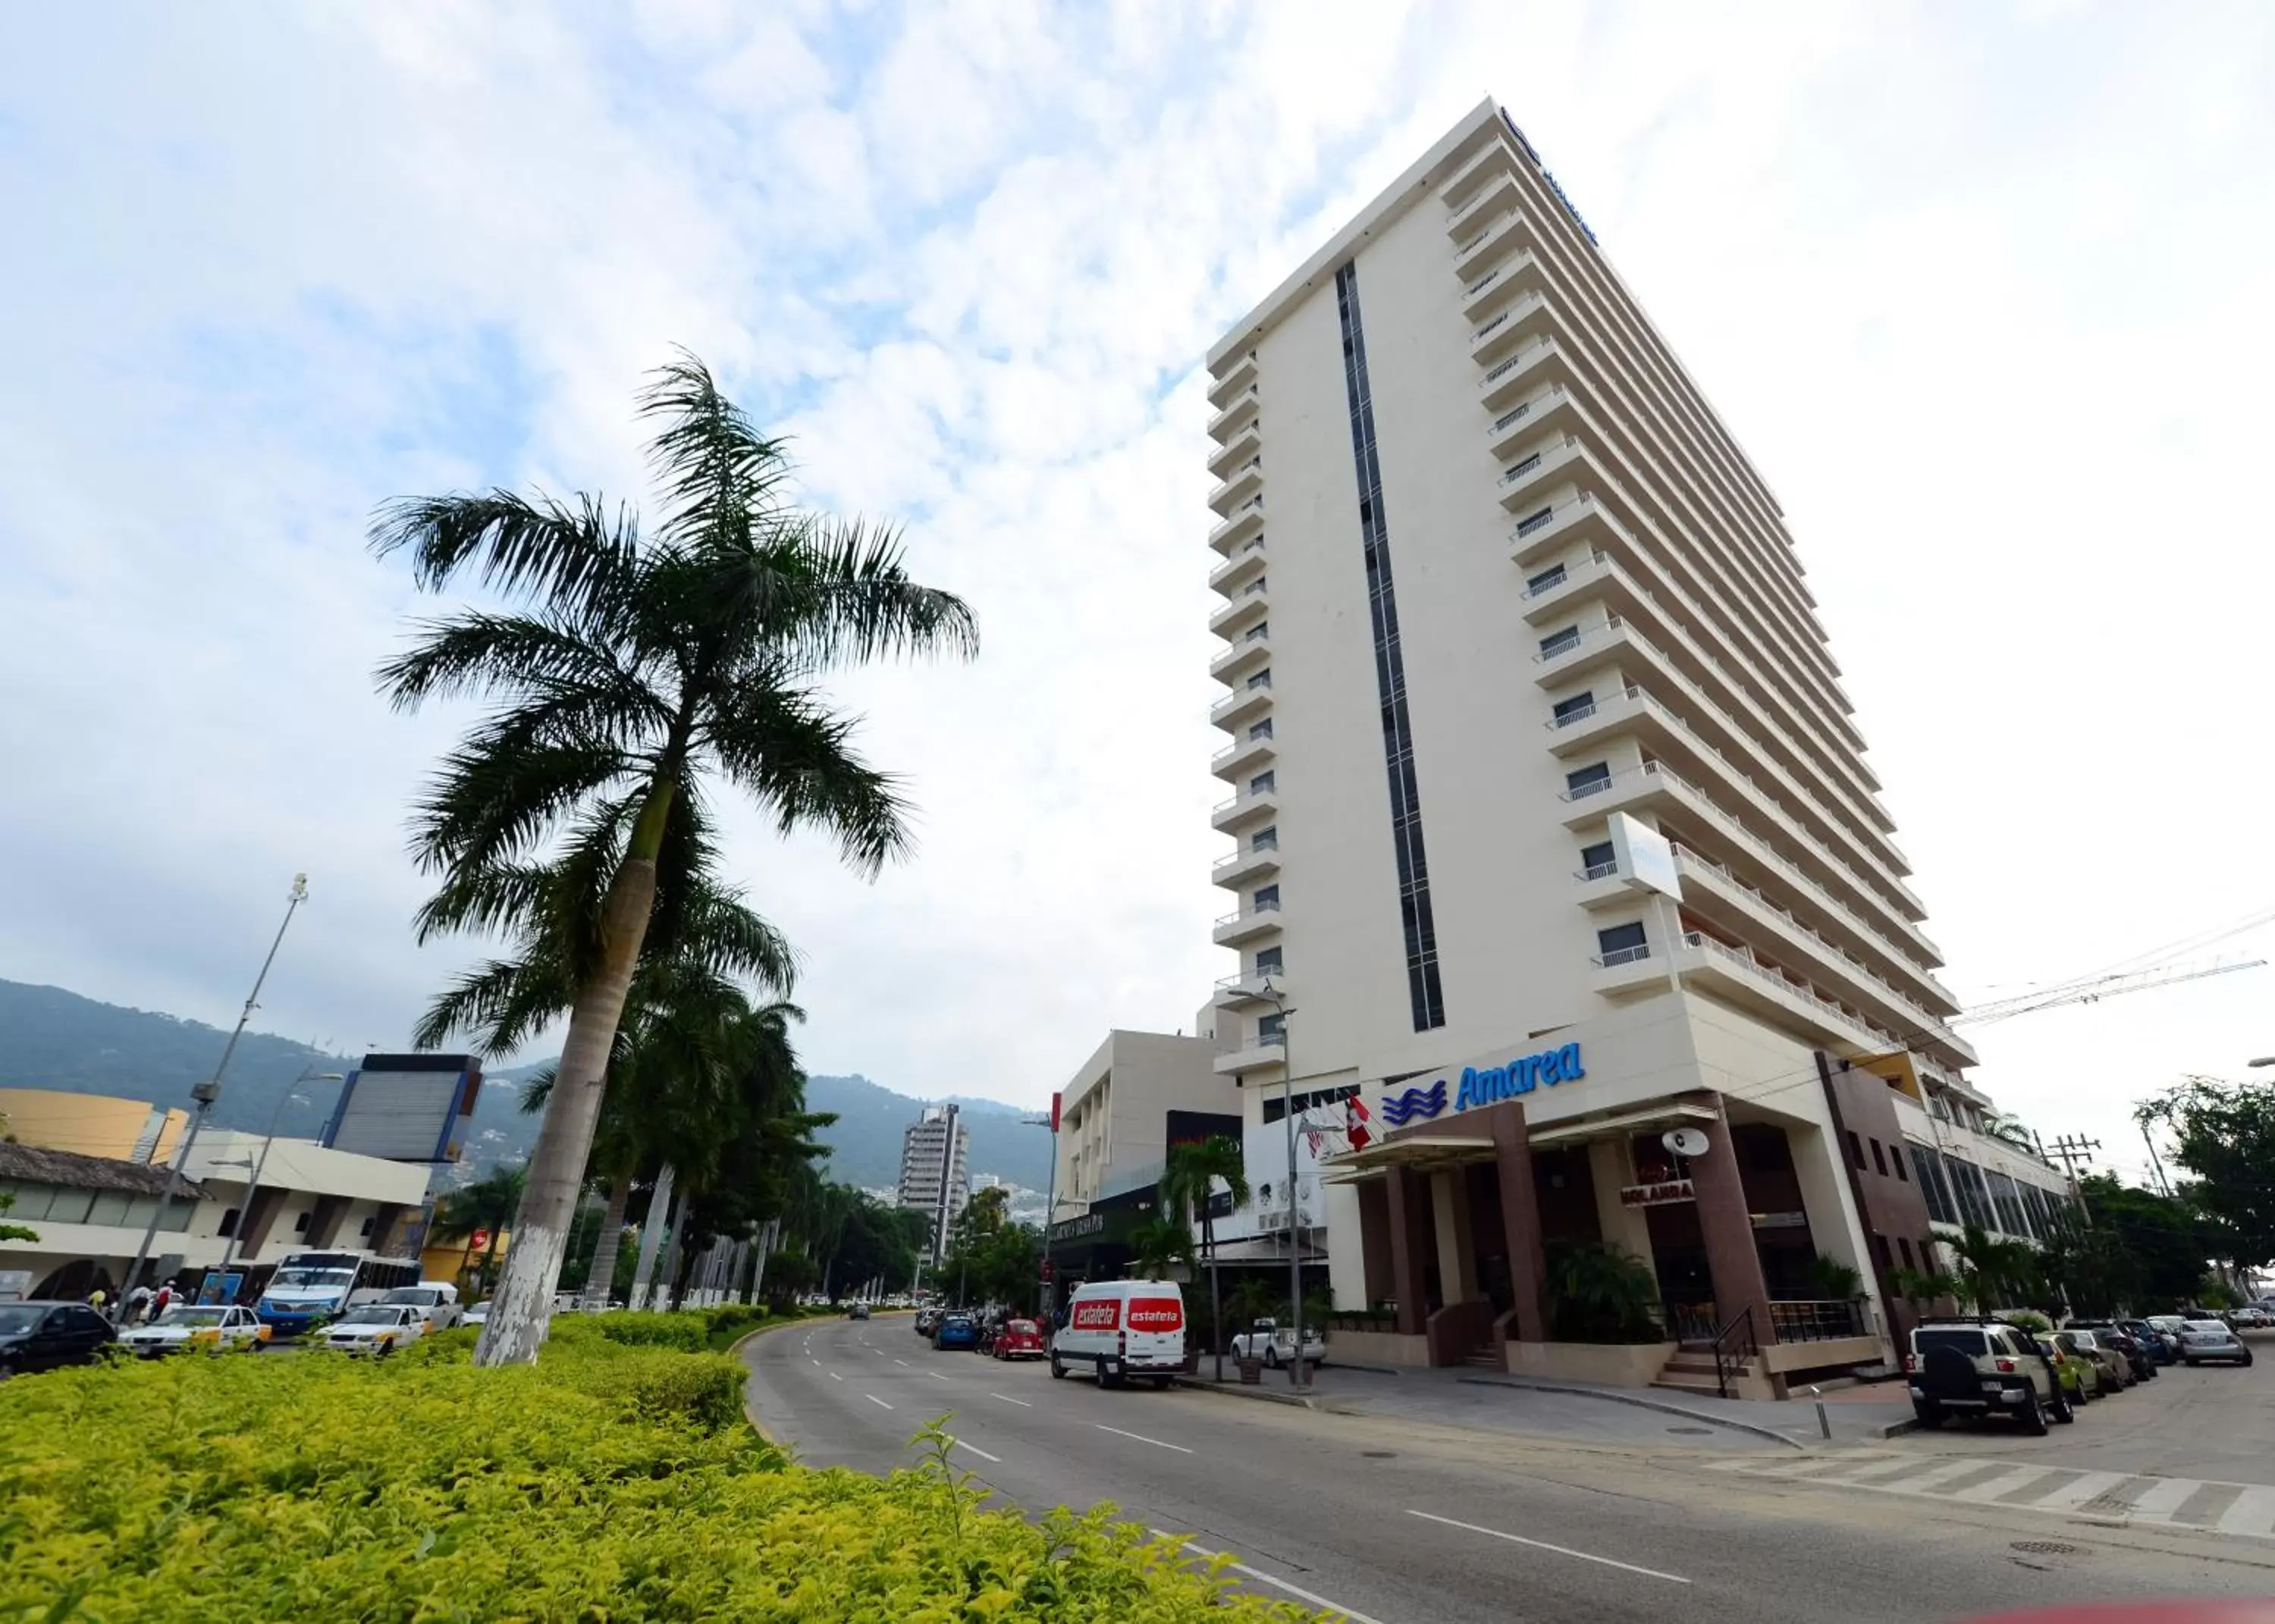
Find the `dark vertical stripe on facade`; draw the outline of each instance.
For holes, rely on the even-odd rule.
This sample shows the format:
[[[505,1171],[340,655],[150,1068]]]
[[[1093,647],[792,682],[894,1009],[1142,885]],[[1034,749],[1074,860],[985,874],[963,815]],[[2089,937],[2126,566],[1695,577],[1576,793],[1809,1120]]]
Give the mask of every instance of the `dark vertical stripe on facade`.
[[[1354,263],[1344,265],[1335,276],[1388,789],[1391,820],[1414,1027],[1418,1032],[1446,1024],[1392,570],[1389,535],[1385,511]]]

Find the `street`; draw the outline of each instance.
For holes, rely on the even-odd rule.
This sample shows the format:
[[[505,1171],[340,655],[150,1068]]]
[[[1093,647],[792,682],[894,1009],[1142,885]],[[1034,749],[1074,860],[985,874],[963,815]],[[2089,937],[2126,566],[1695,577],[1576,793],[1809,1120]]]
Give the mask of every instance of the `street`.
[[[1103,1393],[1081,1377],[1054,1382],[1046,1368],[933,1351],[902,1317],[821,1323],[761,1335],[744,1346],[753,1411],[806,1464],[881,1472],[911,1464],[910,1435],[945,1414],[962,1464],[1000,1497],[1028,1511],[1107,1501],[1146,1528],[1192,1537],[1196,1553],[1228,1553],[1251,1587],[1373,1624],[1462,1624],[1462,1620],[1692,1618],[1743,1620],[1948,1620],[2028,1605],[2150,1595],[2257,1595],[2275,1591],[2275,1541],[2226,1537],[2184,1526],[2128,1527],[2013,1506],[1810,1484],[1781,1474],[1851,1459],[1709,1436],[1701,1447],[1531,1439],[1407,1416],[1332,1415],[1221,1394],[1134,1388]],[[2131,1394],[2100,1406],[2077,1433],[2140,1401]],[[1955,1433],[1918,1442],[1922,1449],[1969,1443]]]

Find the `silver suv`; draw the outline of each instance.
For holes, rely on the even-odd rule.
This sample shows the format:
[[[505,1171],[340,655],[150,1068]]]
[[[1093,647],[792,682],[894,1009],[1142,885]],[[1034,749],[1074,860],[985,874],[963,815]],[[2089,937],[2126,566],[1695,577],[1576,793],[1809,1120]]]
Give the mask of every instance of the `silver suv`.
[[[2009,1415],[2030,1436],[2044,1435],[2049,1419],[2070,1420],[2070,1407],[2047,1361],[2029,1336],[2014,1327],[1996,1323],[1943,1321],[1924,1324],[1912,1331],[1905,1367],[1916,1416],[1922,1427],[1935,1428],[1951,1415]]]

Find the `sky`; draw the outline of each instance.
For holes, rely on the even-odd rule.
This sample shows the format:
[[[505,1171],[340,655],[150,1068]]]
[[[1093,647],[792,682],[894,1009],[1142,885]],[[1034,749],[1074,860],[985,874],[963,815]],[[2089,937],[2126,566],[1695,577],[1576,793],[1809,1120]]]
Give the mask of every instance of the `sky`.
[[[423,1001],[480,944],[413,945],[404,808],[466,713],[391,714],[370,677],[425,604],[362,538],[388,496],[495,485],[641,496],[633,396],[644,372],[684,344],[763,422],[792,437],[805,501],[903,525],[913,572],[971,601],[985,642],[977,664],[895,666],[832,679],[873,759],[904,775],[919,809],[917,857],[865,884],[821,845],[733,819],[729,873],[802,948],[806,1062],[904,1089],[1042,1103],[1113,1027],[1185,1029],[1230,956],[1208,943],[1213,836],[1204,354],[1211,343],[1485,94],[1511,110],[1782,502],[1955,988],[1969,1003],[2010,997],[2275,910],[2266,638],[2275,560],[2262,502],[2275,344],[2264,290],[2275,246],[2275,11],[2262,5],[1263,4],[685,4],[49,9],[15,17],[0,79],[0,975],[228,1025],[300,870],[311,879],[256,1024],[350,1050],[399,1046]],[[1979,1084],[2042,1130],[2102,1139],[2098,1166],[2139,1167],[2128,1103],[2190,1072],[2232,1076],[2275,1046],[2275,967],[1978,1026]],[[2265,925],[2189,954],[2275,957]]]

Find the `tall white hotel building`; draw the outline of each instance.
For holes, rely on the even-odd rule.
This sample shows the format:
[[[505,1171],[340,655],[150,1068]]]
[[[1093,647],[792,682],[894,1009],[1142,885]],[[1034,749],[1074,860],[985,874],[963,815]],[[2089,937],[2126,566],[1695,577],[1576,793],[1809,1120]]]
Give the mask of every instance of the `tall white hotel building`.
[[[1271,1182],[1285,1063],[1311,1126],[1354,1092],[1372,1109],[1372,1144],[1319,1160],[1305,1140],[1299,1226],[1328,1262],[1338,1308],[1396,1305],[1379,1356],[1602,1375],[1606,1354],[1574,1348],[1540,1288],[1543,1253],[1561,1242],[1614,1241],[1654,1268],[1674,1340],[1751,1348],[1753,1384],[1881,1356],[1906,1311],[1885,1288],[1892,1268],[1929,1265],[1935,1227],[1980,1212],[1994,1229],[2038,1234],[2065,1183],[2043,1160],[1992,1138],[1987,1102],[1961,1076],[1976,1054],[1946,1023],[1957,1010],[1776,498],[1512,120],[1489,101],[1468,115],[1210,352],[1217,701],[1211,717],[1230,737],[1213,767],[1232,794],[1213,817],[1236,848],[1213,872],[1235,907],[1213,933],[1241,962],[1213,1002],[1220,1071],[1243,1085],[1255,1178]],[[1863,1301],[1828,1296],[1818,1254],[1859,1271]],[[1286,1235],[1284,1172],[1258,1222]],[[1665,1379],[1682,1382],[1700,1362],[1674,1353]]]

